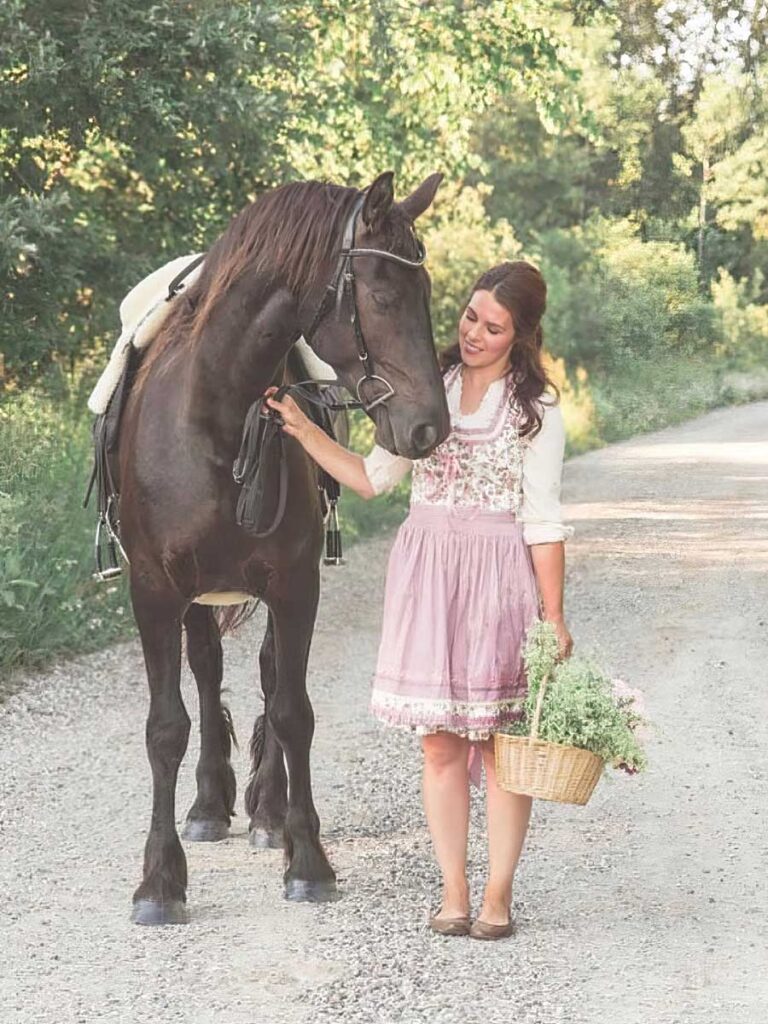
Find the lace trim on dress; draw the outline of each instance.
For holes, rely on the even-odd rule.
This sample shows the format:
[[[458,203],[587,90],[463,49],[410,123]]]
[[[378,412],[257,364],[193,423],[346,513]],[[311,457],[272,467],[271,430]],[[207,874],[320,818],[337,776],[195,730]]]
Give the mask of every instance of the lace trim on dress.
[[[371,700],[371,710],[375,717],[388,725],[403,728],[418,735],[425,735],[438,731],[448,731],[472,740],[485,740],[502,725],[518,720],[522,716],[524,696],[488,702],[422,698],[393,694],[374,689]]]

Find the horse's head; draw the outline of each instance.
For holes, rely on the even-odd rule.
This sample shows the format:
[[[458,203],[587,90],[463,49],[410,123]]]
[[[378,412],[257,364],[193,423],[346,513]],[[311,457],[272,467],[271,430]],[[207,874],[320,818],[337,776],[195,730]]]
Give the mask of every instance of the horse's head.
[[[392,172],[386,172],[375,180],[348,218],[336,275],[333,303],[329,292],[327,309],[310,341],[319,356],[334,367],[341,381],[357,395],[376,426],[376,441],[391,452],[415,459],[427,454],[449,434],[450,424],[444,388],[436,356],[429,309],[430,279],[423,265],[423,250],[414,233],[413,223],[430,205],[443,175],[433,173],[407,199],[395,203]]]

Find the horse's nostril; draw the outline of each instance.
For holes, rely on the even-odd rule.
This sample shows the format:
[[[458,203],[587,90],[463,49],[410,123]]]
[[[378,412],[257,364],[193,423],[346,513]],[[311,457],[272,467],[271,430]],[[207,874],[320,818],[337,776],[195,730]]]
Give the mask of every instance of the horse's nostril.
[[[411,434],[411,441],[413,449],[420,453],[428,451],[434,446],[438,436],[436,428],[430,424],[420,424],[414,428]]]

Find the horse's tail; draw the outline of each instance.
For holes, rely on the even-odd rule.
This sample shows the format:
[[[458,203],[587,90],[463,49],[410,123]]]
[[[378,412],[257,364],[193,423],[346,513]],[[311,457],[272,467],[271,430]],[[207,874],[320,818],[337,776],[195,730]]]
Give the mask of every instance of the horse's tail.
[[[256,612],[260,604],[260,599],[255,598],[238,604],[214,606],[214,614],[221,636],[233,633],[248,621]]]
[[[236,733],[232,714],[230,708],[221,701],[222,724],[223,736],[226,746],[230,748],[227,751],[227,757],[231,751],[232,744],[236,750],[240,750],[239,744]]]
[[[249,753],[253,770],[257,769],[263,756],[265,741],[266,715],[263,714],[257,717],[251,739],[249,743]]]
[[[248,781],[244,795],[244,804],[247,813],[251,816],[255,813],[258,803],[258,796],[256,780],[257,772],[263,756],[265,743],[266,716],[263,714],[257,717],[249,745],[250,769]]]

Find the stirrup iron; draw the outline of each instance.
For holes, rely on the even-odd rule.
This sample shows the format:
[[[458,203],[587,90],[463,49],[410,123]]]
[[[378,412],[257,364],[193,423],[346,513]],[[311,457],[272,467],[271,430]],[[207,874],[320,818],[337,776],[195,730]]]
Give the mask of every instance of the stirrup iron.
[[[114,499],[111,494],[104,512],[100,513],[97,521],[94,545],[94,552],[96,568],[91,577],[101,583],[119,577],[123,572],[118,555],[127,563],[128,559],[119,537],[119,522],[113,524],[112,520]]]

